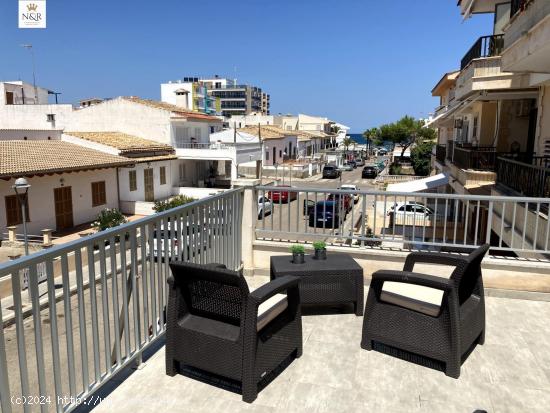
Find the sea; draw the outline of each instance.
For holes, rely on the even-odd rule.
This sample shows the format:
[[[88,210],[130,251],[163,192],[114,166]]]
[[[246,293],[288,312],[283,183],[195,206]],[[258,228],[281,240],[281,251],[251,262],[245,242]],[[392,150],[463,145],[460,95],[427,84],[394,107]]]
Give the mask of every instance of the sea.
[[[365,138],[362,134],[353,134],[351,133],[347,135],[351,137],[350,138],[359,144],[367,144],[369,140]]]

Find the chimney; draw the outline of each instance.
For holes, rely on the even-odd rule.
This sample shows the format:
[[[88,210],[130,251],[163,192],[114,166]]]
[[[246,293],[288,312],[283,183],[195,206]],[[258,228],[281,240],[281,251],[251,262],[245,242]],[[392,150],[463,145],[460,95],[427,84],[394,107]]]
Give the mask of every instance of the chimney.
[[[175,91],[176,97],[176,106],[180,107],[184,109],[188,109],[188,97],[189,91],[188,91],[184,89],[178,89]]]

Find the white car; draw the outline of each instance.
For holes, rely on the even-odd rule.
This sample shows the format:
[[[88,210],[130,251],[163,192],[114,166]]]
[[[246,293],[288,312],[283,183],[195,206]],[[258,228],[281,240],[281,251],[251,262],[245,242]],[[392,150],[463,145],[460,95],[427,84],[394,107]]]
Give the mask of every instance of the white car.
[[[387,214],[392,219],[402,221],[401,223],[408,225],[422,225],[425,220],[433,217],[434,213],[433,209],[419,202],[409,201],[410,202],[396,204],[392,206]]]
[[[353,167],[352,165],[348,163],[345,163],[337,168],[340,170],[343,171],[353,171]]]
[[[159,257],[164,261],[165,256],[168,255],[169,260],[183,260],[185,257],[183,247],[180,243],[184,239],[178,232],[179,228],[171,231],[171,223],[169,222],[167,226],[169,233],[165,235],[164,232],[164,224],[161,226],[160,231],[156,228],[153,233],[153,244],[152,255],[156,261]],[[206,232],[202,229],[200,225],[188,225],[185,232],[187,249],[186,247],[187,258],[195,255],[195,250],[199,255],[202,250],[206,250],[207,246],[205,242],[209,237]],[[171,242],[166,251],[165,246],[165,238],[170,238]],[[160,237],[160,252],[158,251],[159,245],[158,237]],[[147,243],[147,248],[149,252],[149,243]],[[172,252],[174,253],[174,257],[172,256]]]
[[[262,219],[263,217],[272,213],[272,203],[270,199],[268,197],[264,196],[259,196],[257,205],[258,219]]]
[[[344,184],[346,185],[341,185],[339,189],[344,190],[359,191],[359,189],[356,185],[350,184]],[[353,193],[355,194],[352,194],[354,204],[356,204],[359,200],[360,197],[358,193]]]

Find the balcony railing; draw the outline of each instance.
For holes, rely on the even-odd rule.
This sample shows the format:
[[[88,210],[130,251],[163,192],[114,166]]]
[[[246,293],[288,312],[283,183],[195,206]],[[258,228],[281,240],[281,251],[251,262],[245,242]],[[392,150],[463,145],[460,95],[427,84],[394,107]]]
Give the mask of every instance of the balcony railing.
[[[129,365],[140,364],[143,352],[163,338],[165,331],[165,313],[170,262],[180,260],[203,264],[215,262],[237,271],[241,265],[241,241],[243,189],[235,189],[114,228],[13,261],[0,264],[0,281],[8,280],[12,290],[9,297],[0,296],[0,403],[2,413],[17,411],[37,411],[32,404],[39,405],[41,411],[70,411]],[[39,268],[45,268],[47,281],[39,283]],[[29,279],[29,290],[22,291],[25,276]]]
[[[453,157],[454,147],[454,142],[453,140],[449,140],[448,142],[447,140],[447,147],[446,145],[447,150],[446,155],[446,159],[452,161]]]
[[[503,50],[504,44],[504,35],[493,35],[489,36],[483,36],[478,39],[464,57],[461,62],[461,70],[463,70],[471,61],[475,59],[488,57],[499,56]]]
[[[495,167],[496,153],[496,147],[485,147],[479,146],[467,148],[456,146],[454,148],[453,163],[458,167],[462,169],[471,169],[485,171],[493,171]]]
[[[537,210],[550,202],[549,198],[504,197],[429,193],[408,193],[305,188],[257,187],[229,191],[80,239],[0,265],[0,281],[9,281],[10,296],[0,295],[0,404],[3,413],[36,410],[29,406],[36,403],[45,411],[72,411],[87,398],[88,405],[93,402],[92,395],[127,367],[141,364],[143,353],[161,343],[165,333],[165,311],[170,263],[179,260],[203,264],[220,263],[234,270],[241,268],[244,248],[249,249],[254,240],[289,241],[307,242],[320,239],[353,250],[364,248],[434,249],[451,248],[472,248],[492,240],[491,251],[549,253],[548,218],[540,214],[526,213],[526,203],[537,205]],[[258,196],[265,198],[270,192],[289,193],[284,205],[282,199],[263,207],[256,221]],[[46,282],[39,282],[39,267],[45,268]],[[29,288],[24,291],[22,279],[28,276]],[[330,196],[335,201],[314,207]],[[248,216],[243,226],[243,210]]]
[[[519,158],[513,159],[509,157],[498,157],[496,170],[497,174],[497,183],[501,184],[525,196],[532,197],[546,197],[550,196],[550,158],[544,157],[533,157],[531,163],[521,162]]]
[[[439,163],[444,164],[445,164],[445,160],[447,153],[447,149],[446,145],[436,145],[436,158]]]

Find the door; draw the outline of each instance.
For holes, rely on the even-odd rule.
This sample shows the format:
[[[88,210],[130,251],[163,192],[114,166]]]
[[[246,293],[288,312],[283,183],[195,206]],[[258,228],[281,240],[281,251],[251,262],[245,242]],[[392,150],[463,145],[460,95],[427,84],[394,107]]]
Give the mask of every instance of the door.
[[[14,103],[14,93],[12,92],[6,92],[5,96],[6,98],[6,105],[13,105]]]
[[[276,147],[273,147],[273,156],[272,163],[274,166],[277,162],[276,153]]]
[[[149,168],[144,170],[144,180],[145,200],[146,202],[150,202],[154,201],[154,188],[153,169]]]
[[[72,187],[61,187],[59,188],[54,188],[54,202],[55,206],[56,228],[57,231],[73,227],[73,217],[72,194]]]

